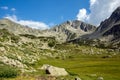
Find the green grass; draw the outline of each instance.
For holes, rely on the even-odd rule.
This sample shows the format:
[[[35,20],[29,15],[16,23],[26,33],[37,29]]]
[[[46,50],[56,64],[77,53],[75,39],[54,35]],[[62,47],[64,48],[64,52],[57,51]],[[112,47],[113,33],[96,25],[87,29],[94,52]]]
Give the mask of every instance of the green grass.
[[[69,73],[75,76],[76,75],[80,76],[83,80],[95,80],[98,79],[96,78],[100,76],[104,77],[105,80],[120,80],[120,65],[119,63],[120,59],[115,57],[116,58],[105,58],[107,59],[101,58],[97,58],[94,56],[91,57],[87,56],[89,57],[83,56],[75,56],[73,57],[75,58],[62,60],[58,59],[50,59],[40,60],[36,65],[36,66],[38,65],[49,64],[54,66],[61,67],[65,68]],[[96,74],[97,76],[95,77],[89,76],[92,74]]]
[[[5,47],[7,54],[5,55],[9,58],[13,59],[18,60],[17,56],[13,54],[18,54],[23,57],[22,58],[21,62],[25,64],[29,67],[33,67],[33,68],[37,69],[37,72],[31,73],[26,73],[25,72],[26,76],[22,75],[17,77],[18,78],[10,79],[11,80],[35,80],[36,76],[46,76],[45,73],[45,71],[42,71],[37,68],[39,68],[44,64],[49,64],[57,67],[61,67],[66,69],[69,72],[70,76],[66,76],[67,80],[71,80],[69,79],[72,78],[76,76],[78,76],[83,80],[97,80],[97,78],[102,76],[104,79],[105,80],[120,80],[120,52],[116,52],[114,51],[112,52],[106,49],[96,48],[98,47],[92,47],[87,45],[83,45],[79,46],[79,45],[70,44],[64,43],[66,44],[62,44],[50,43],[52,44],[56,44],[54,50],[48,49],[40,49],[40,45],[39,45],[41,41],[37,43],[37,42],[33,41],[36,43],[30,42],[32,43],[23,43],[20,45],[19,46],[0,44],[1,47]],[[54,42],[55,40],[54,38],[38,37],[36,38],[44,41],[42,42]],[[40,60],[34,63],[29,63],[33,58],[34,57],[30,58],[28,57],[35,56],[36,58],[40,58]],[[50,54],[56,57],[52,57],[43,54],[48,54],[46,53],[52,53]],[[24,35],[30,37],[34,40],[34,36],[30,35]],[[16,41],[18,40],[18,37],[16,37],[12,39]],[[113,57],[102,58],[105,56],[107,56],[109,55]],[[91,76],[92,74],[96,74],[96,76]],[[93,53],[95,54],[90,54]],[[112,55],[115,54],[117,55]],[[3,54],[2,52],[1,54]],[[7,80],[9,80],[8,78]],[[101,54],[98,54],[99,53]],[[59,55],[56,55],[57,54]]]
[[[16,68],[9,66],[5,65],[1,65],[0,63],[0,79],[3,78],[13,78],[17,76],[18,76],[19,72]]]
[[[120,54],[119,54],[120,52],[108,52],[107,50],[94,47],[84,46],[69,45],[65,44],[66,45],[62,45],[56,46],[56,49],[63,51],[61,50],[66,50],[66,53],[68,57],[63,59],[57,58],[52,58],[42,59],[37,62],[32,66],[37,69],[38,68],[39,68],[44,64],[49,64],[54,66],[61,67],[65,68],[70,74],[72,76],[78,76],[83,80],[96,80],[97,78],[102,76],[105,80],[120,80]],[[99,51],[103,54],[85,54],[82,51],[83,49],[89,52],[89,50],[92,48],[93,49],[95,53]],[[106,55],[110,55],[113,57],[107,58],[103,58],[103,56],[108,56]],[[92,74],[96,74],[96,76],[91,76]],[[115,55],[112,54],[115,53],[119,53]]]

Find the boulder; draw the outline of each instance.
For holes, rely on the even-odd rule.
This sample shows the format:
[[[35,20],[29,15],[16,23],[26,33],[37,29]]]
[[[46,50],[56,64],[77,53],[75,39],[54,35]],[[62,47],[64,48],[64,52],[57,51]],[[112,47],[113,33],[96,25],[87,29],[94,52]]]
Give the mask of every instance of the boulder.
[[[56,67],[46,64],[42,66],[41,69],[46,71],[46,74],[50,74],[52,76],[64,76],[68,75],[67,71],[63,68]]]

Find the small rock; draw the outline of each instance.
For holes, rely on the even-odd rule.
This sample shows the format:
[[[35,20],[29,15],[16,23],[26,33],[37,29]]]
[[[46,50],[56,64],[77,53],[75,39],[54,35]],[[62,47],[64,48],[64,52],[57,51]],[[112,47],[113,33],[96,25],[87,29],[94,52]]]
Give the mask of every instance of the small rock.
[[[102,77],[98,77],[97,80],[104,80],[104,78]]]
[[[96,77],[98,75],[94,74],[90,74],[91,77]]]

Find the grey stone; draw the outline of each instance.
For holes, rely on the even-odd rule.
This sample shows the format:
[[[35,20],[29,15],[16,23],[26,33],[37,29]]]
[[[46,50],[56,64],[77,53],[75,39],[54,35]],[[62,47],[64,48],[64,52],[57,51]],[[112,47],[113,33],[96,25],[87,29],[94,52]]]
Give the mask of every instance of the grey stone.
[[[50,74],[52,76],[64,76],[68,75],[67,71],[63,68],[56,67],[46,64],[42,66],[41,69],[46,71],[46,74]]]

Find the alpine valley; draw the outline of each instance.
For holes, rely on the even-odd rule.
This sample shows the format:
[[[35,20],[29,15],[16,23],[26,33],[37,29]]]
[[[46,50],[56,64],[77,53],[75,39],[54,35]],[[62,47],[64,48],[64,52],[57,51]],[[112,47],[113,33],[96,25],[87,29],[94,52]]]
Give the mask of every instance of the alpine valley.
[[[27,26],[24,26],[5,18],[0,20],[0,80],[120,80],[120,7],[118,7],[112,14],[109,18],[101,22],[99,27],[77,20],[69,20],[61,24],[55,26],[49,29],[43,30],[33,29]]]

